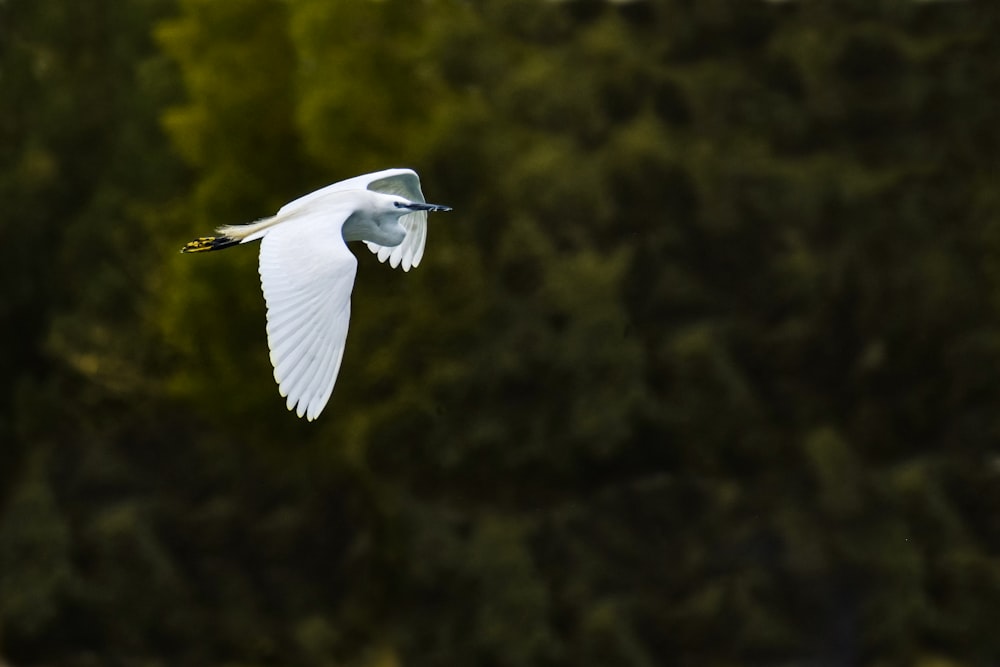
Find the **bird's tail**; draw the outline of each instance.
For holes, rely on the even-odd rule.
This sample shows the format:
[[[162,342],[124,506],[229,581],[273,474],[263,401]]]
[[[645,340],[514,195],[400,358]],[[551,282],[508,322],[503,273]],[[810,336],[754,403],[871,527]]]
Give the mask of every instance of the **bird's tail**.
[[[224,249],[236,245],[240,244],[240,240],[225,236],[209,236],[205,237],[200,237],[189,242],[181,249],[181,253],[187,253],[204,252]]]

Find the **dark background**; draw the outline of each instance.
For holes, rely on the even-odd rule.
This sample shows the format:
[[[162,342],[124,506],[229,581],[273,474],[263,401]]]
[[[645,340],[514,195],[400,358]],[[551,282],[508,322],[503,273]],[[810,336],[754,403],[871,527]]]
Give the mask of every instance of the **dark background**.
[[[519,1],[111,0],[80,2],[0,1],[0,378],[0,661],[11,665],[444,666],[855,665],[945,667],[1000,665],[1000,11],[994,2]],[[394,165],[418,169],[427,199],[456,209],[433,218],[425,262],[407,275],[380,264],[362,247],[347,354],[333,399],[318,422],[308,425],[286,412],[270,376],[254,247],[195,257],[176,252],[190,237],[271,214],[283,203],[329,182]]]

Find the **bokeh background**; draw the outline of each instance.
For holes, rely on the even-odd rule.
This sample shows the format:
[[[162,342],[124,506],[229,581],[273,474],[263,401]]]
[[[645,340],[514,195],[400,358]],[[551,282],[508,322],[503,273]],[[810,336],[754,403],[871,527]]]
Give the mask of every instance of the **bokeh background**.
[[[997,2],[603,0],[96,0],[87,3],[4,0],[0,2],[0,338],[0,664],[24,666],[462,666],[844,665],[958,667],[1000,664],[1000,7]],[[428,200],[456,208],[433,218],[425,262],[407,275],[382,265],[362,247],[347,354],[333,399],[318,422],[306,424],[287,413],[270,376],[254,248],[182,257],[179,246],[219,225],[250,221],[323,184],[393,165],[418,169]]]

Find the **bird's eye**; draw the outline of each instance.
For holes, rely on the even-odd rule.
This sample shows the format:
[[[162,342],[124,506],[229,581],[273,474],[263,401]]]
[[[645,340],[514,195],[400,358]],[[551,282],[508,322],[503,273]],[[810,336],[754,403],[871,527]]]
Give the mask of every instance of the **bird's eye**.
[[[395,200],[394,205],[394,206],[398,208],[408,208],[406,204],[402,202],[396,201]]]

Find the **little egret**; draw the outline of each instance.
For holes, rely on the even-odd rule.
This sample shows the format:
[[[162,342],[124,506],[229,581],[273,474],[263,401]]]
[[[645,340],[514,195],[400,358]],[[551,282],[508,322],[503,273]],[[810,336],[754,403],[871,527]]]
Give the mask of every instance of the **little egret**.
[[[224,226],[217,229],[217,236],[201,237],[186,244],[180,252],[191,253],[219,250],[260,239],[259,274],[267,311],[267,337],[274,377],[289,410],[312,421],[321,413],[332,393],[344,353],[350,315],[350,300],[357,269],[357,258],[347,249],[346,241],[363,241],[382,263],[388,260],[393,269],[401,265],[405,272],[418,265],[423,255],[427,234],[427,211],[451,211],[447,206],[426,204],[417,174],[409,169],[387,169],[334,183],[284,205],[275,215],[247,225]]]

